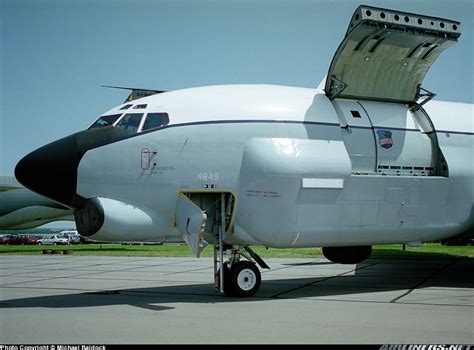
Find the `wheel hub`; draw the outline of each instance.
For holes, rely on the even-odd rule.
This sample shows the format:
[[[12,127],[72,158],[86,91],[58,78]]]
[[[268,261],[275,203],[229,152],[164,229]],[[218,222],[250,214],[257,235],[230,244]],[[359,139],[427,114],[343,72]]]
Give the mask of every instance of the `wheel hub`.
[[[247,291],[251,290],[255,285],[257,279],[255,274],[252,270],[248,269],[243,269],[239,274],[237,280],[238,285],[242,290]]]

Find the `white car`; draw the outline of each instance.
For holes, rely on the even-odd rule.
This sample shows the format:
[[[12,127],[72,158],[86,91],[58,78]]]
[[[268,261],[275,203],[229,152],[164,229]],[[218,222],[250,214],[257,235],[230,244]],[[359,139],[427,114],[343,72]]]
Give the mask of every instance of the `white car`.
[[[69,245],[69,241],[68,239],[64,237],[60,237],[56,235],[49,235],[51,236],[46,236],[38,240],[37,242],[39,245],[46,244],[51,244],[55,245],[60,244],[65,245]]]
[[[79,235],[77,230],[64,230],[58,233],[60,237],[64,237],[68,239],[70,244],[77,244],[81,243],[81,236]]]

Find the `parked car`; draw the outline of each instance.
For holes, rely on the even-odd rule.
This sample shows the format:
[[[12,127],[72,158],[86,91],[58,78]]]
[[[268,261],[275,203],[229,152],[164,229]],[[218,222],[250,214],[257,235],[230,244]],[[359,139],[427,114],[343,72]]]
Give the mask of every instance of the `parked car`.
[[[78,234],[70,234],[68,238],[69,238],[70,244],[77,244],[81,243],[81,236]]]
[[[462,237],[457,237],[446,239],[440,241],[441,244],[447,246],[474,246],[474,238],[470,237],[464,237],[460,236]]]
[[[37,242],[37,240],[35,236],[31,235],[13,235],[10,239],[9,244],[11,245],[15,245],[36,244]]]
[[[57,235],[51,235],[47,236],[43,236],[45,237],[36,241],[39,245],[46,244],[51,244],[55,245],[59,244],[63,245],[67,245],[69,244],[69,240],[68,239],[64,237],[60,237]]]
[[[59,233],[60,237],[64,237],[68,239],[70,244],[77,244],[81,243],[81,237],[78,233],[77,230],[64,230]]]
[[[11,240],[11,236],[9,235],[0,235],[0,244],[9,244],[10,240]]]

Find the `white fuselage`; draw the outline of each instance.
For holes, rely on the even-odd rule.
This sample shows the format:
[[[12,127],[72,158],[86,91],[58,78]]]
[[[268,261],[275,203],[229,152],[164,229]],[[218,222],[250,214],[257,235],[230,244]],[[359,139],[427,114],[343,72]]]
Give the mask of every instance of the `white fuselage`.
[[[162,128],[143,133],[87,151],[78,166],[77,194],[85,198],[98,197],[111,199],[141,208],[151,215],[152,228],[124,232],[123,237],[100,231],[92,238],[102,240],[173,240],[182,238],[175,226],[176,203],[180,191],[232,192],[236,199],[232,230],[227,231],[225,239],[229,243],[256,244],[278,247],[340,246],[437,240],[471,229],[474,225],[473,213],[474,175],[472,105],[459,103],[429,102],[425,108],[429,118],[420,111],[411,113],[405,105],[366,101],[344,100],[329,100],[322,90],[266,85],[230,85],[185,89],[151,96],[132,102],[148,105],[142,112],[167,112],[171,123]],[[105,114],[118,113],[121,105]]]

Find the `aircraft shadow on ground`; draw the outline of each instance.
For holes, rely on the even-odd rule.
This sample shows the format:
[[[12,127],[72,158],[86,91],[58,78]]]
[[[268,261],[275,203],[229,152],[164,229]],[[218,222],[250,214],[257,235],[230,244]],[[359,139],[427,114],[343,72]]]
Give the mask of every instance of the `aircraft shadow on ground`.
[[[474,274],[472,274],[473,262],[457,264],[453,262],[445,261],[434,267],[432,262],[410,264],[405,261],[400,265],[395,261],[379,263],[369,261],[354,267],[355,271],[349,275],[339,275],[317,276],[318,270],[314,270],[315,277],[307,277],[313,270],[305,271],[305,277],[299,278],[266,278],[264,273],[262,278],[263,282],[259,292],[252,298],[236,298],[223,296],[214,291],[213,285],[196,283],[160,286],[147,288],[135,288],[115,290],[107,290],[35,297],[7,300],[0,302],[0,309],[11,308],[79,308],[120,305],[129,305],[155,311],[163,311],[176,308],[168,305],[175,303],[219,303],[273,300],[277,298],[292,299],[307,298],[352,296],[365,293],[400,291],[400,295],[414,288],[419,289],[430,287],[467,288],[474,288]],[[309,266],[309,264],[299,264]]]

